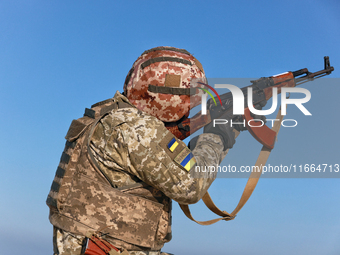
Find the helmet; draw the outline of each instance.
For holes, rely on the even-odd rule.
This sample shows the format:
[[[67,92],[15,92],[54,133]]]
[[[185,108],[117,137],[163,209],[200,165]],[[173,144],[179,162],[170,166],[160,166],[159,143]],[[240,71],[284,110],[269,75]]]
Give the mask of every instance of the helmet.
[[[197,82],[197,78],[206,84],[206,80],[203,68],[200,62],[188,52],[185,50],[172,47],[157,47],[146,51],[135,61],[125,80],[124,89],[124,94],[129,100],[129,101],[139,109],[159,119],[164,122],[175,122],[179,120],[184,116],[188,117],[190,109],[200,104],[202,90],[192,87],[200,87],[204,87]],[[196,80],[195,86],[193,86],[193,80]]]

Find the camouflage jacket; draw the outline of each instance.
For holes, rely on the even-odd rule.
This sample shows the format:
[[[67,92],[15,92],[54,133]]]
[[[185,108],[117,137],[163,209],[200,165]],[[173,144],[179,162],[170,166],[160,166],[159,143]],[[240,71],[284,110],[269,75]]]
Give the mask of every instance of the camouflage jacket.
[[[50,221],[54,226],[76,234],[85,235],[88,230],[99,230],[105,228],[106,238],[117,247],[132,250],[159,250],[163,244],[171,239],[171,199],[183,204],[195,203],[200,200],[216,177],[216,173],[208,172],[195,173],[195,178],[192,177],[196,166],[215,166],[219,164],[225,155],[222,142],[219,136],[212,134],[201,134],[194,150],[190,151],[184,142],[175,138],[164,126],[163,122],[135,108],[124,96],[117,92],[114,98],[93,105],[91,109],[86,109],[84,117],[73,121],[66,136],[67,141],[47,201],[50,211]]]

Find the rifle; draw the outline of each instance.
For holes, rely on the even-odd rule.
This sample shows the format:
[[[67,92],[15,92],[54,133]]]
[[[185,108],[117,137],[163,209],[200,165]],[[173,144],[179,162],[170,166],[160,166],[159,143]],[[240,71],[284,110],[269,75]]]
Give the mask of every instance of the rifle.
[[[248,87],[252,87],[253,95],[253,105],[266,103],[272,96],[272,88],[275,87],[278,89],[278,94],[280,94],[283,87],[294,87],[306,82],[331,74],[334,69],[330,64],[329,57],[325,55],[324,60],[324,69],[313,73],[309,72],[307,68],[305,68],[292,72],[291,71],[269,77],[263,77],[257,80],[251,81],[252,85],[245,87],[241,89],[244,95],[247,95],[247,91]],[[207,115],[202,115],[200,111],[194,116],[190,118],[186,115],[180,121],[165,124],[168,130],[174,134],[177,138],[182,140],[189,136],[201,128],[209,124],[214,119],[231,119],[234,117],[232,113],[233,107],[233,100],[231,92],[220,95],[222,106],[215,106],[214,101],[217,100],[217,97],[209,99],[207,103]],[[259,121],[253,121],[258,123],[252,126],[246,125],[248,130],[256,140],[271,150],[274,146],[276,135],[270,128]],[[246,102],[243,118],[247,124],[249,121],[253,120]]]

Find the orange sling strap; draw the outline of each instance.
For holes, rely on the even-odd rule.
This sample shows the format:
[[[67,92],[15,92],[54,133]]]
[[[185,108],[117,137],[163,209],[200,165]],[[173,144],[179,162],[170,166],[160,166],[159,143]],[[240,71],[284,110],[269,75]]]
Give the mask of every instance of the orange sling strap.
[[[193,221],[201,225],[210,225],[215,223],[221,220],[226,220],[226,221],[234,219],[237,214],[245,204],[247,202],[255,188],[262,173],[262,166],[264,166],[272,150],[264,146],[263,146],[257,160],[255,165],[255,169],[259,169],[259,171],[255,171],[251,173],[239,202],[233,212],[229,214],[229,213],[225,211],[221,211],[214,203],[211,198],[208,192],[202,197],[202,199],[206,206],[213,212],[222,217],[206,221],[196,221],[191,214],[190,210],[188,205],[179,204],[182,210],[187,217]],[[273,126],[272,130],[276,132],[276,138],[281,127],[281,123],[283,119],[283,115],[281,115],[281,107],[276,118],[280,121],[276,121]]]

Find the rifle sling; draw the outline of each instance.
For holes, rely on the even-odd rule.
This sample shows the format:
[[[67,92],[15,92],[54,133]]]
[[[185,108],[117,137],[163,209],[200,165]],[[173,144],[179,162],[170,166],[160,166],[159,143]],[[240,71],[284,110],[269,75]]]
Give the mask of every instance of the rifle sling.
[[[247,202],[255,188],[262,173],[262,167],[259,167],[265,165],[267,160],[269,157],[271,151],[272,150],[264,146],[263,146],[257,160],[255,165],[255,169],[260,169],[260,171],[251,173],[239,202],[233,212],[229,214],[229,213],[225,211],[221,211],[214,203],[211,198],[208,192],[202,197],[202,199],[206,206],[213,212],[222,217],[206,221],[196,221],[192,216],[188,205],[179,204],[182,210],[187,217],[193,221],[201,225],[210,225],[215,223],[221,220],[227,220],[225,221],[231,220],[235,218],[237,214],[245,204]],[[281,115],[281,107],[277,115],[276,119],[280,119],[274,123],[272,130],[276,132],[276,138],[281,127],[281,123],[283,119],[283,115]]]

